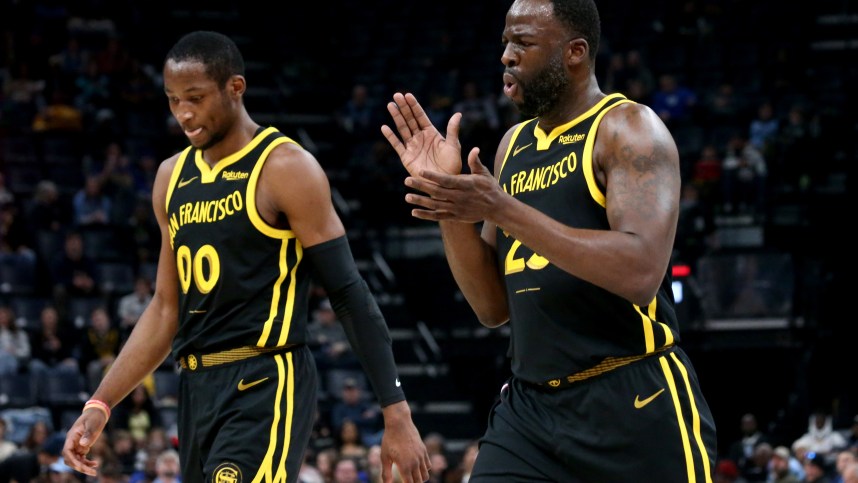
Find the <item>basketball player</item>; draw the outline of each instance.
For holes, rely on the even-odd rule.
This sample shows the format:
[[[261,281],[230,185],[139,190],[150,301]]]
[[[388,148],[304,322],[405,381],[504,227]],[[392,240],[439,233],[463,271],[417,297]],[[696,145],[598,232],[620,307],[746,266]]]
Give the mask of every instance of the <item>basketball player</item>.
[[[482,324],[490,327],[511,324],[511,375],[492,410],[469,482],[710,482],[716,450],[715,425],[690,361],[678,346],[679,335],[668,269],[678,218],[680,179],[677,149],[668,129],[653,111],[618,94],[605,95],[598,86],[594,66],[600,35],[600,17],[593,0],[515,0],[508,11],[503,36],[504,92],[528,119],[510,128],[501,141],[494,162],[495,177],[478,159],[478,148],[468,153],[468,173],[462,173],[462,156],[458,136],[461,113],[453,114],[443,138],[413,95],[396,93],[388,107],[397,132],[385,125],[382,130],[409,173],[405,184],[418,192],[405,195],[415,217],[439,222],[447,258],[454,277]]]
[[[249,115],[242,101],[246,88],[243,58],[233,41],[219,33],[200,31],[183,36],[167,54],[163,70],[165,91],[171,111],[191,145],[162,163],[153,188],[153,205],[163,236],[154,298],[140,318],[126,345],[68,434],[64,450],[65,463],[87,475],[96,475],[96,464],[85,456],[104,428],[111,409],[171,353],[181,364],[178,429],[183,483],[295,482],[315,417],[317,388],[316,367],[306,343],[311,270],[328,295],[382,406],[385,429],[382,442],[385,481],[392,481],[392,463],[408,482],[426,481],[430,460],[412,419],[394,364],[387,326],[352,257],[344,228],[333,207],[327,178],[314,156],[272,127],[259,126]]]

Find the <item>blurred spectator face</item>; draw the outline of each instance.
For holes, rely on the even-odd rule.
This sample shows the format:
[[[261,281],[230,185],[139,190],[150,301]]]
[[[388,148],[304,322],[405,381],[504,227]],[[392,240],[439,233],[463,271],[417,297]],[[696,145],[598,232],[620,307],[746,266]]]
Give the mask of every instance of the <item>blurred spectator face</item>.
[[[338,461],[335,468],[334,475],[334,483],[359,483],[359,476],[356,462],[350,458],[346,458]]]
[[[54,332],[59,324],[59,318],[58,313],[55,307],[50,306],[43,308],[40,314],[40,322],[44,332]]]
[[[102,333],[106,333],[110,328],[110,321],[106,311],[101,308],[97,308],[92,312],[91,319],[91,325],[97,332]]]
[[[65,243],[65,251],[68,258],[72,260],[78,260],[82,257],[83,253],[83,240],[79,235],[75,234],[71,234],[66,238]]]

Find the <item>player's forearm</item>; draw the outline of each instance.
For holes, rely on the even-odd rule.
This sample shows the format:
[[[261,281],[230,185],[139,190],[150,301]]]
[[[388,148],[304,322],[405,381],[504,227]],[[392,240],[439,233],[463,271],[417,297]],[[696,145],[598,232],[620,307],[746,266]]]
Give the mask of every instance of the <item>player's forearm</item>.
[[[465,223],[440,221],[442,238],[449,267],[460,289],[482,324],[488,327],[497,327],[508,321],[509,315],[505,288],[498,270],[495,251],[480,235],[473,225]]]
[[[514,199],[509,199],[503,207],[494,211],[493,221],[511,236],[560,269],[639,305],[646,305],[652,301],[665,274],[666,266],[659,262],[663,257],[656,254],[642,236],[617,230],[600,230],[575,228],[563,224],[537,210]]]
[[[144,378],[158,367],[170,353],[172,340],[177,330],[176,313],[165,308],[157,302],[157,295],[141,316],[134,328],[128,340],[93,395],[94,399],[102,400],[112,407],[124,399]]]

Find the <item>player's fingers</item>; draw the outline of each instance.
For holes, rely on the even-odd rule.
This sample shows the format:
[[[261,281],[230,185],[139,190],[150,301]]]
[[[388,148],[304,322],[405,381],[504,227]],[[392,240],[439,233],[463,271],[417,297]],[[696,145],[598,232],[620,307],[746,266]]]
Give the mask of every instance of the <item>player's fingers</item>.
[[[397,130],[402,138],[402,141],[406,143],[413,135],[412,131],[405,119],[400,104],[395,102],[389,102],[387,105],[388,112],[390,113]]]
[[[469,153],[468,158],[468,163],[470,170],[472,174],[490,174],[488,168],[480,161],[479,156],[479,148],[474,147]]]
[[[458,188],[464,177],[456,175],[451,175],[435,171],[425,170],[420,173],[421,177],[436,184],[445,188]]]
[[[391,128],[386,125],[382,125],[381,130],[382,134],[388,141],[391,146],[400,158],[403,156],[406,150],[404,145],[396,135]]]
[[[446,140],[453,143],[458,143],[458,138],[460,126],[462,115],[460,112],[455,112],[451,117],[448,123],[447,127]]]
[[[431,122],[431,121],[413,94],[409,93],[405,94],[405,98],[414,116],[415,121],[418,128],[419,129],[434,127]]]
[[[417,115],[412,104],[412,102],[417,105],[418,109],[420,107],[413,95],[409,93],[404,95],[400,93],[396,93],[394,96],[394,100],[409,130],[411,135],[415,135],[420,130],[420,126],[416,118]]]

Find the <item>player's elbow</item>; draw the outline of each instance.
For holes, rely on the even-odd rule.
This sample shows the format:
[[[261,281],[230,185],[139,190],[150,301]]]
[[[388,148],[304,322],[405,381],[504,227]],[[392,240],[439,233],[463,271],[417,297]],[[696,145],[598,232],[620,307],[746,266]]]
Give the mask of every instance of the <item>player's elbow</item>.
[[[496,328],[505,324],[509,319],[508,311],[504,310],[485,310],[481,311],[475,311],[480,324],[488,328]]]
[[[626,280],[632,283],[627,284],[627,289],[624,297],[632,303],[639,306],[645,306],[651,304],[655,298],[661,285],[663,274],[657,275],[653,273],[642,273],[635,277],[630,277]]]

